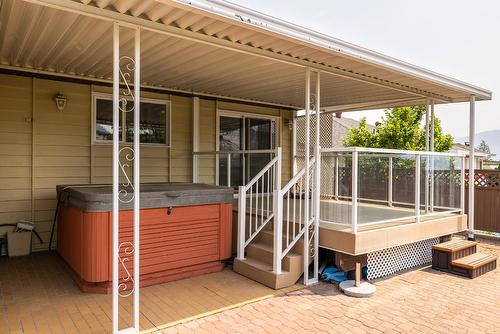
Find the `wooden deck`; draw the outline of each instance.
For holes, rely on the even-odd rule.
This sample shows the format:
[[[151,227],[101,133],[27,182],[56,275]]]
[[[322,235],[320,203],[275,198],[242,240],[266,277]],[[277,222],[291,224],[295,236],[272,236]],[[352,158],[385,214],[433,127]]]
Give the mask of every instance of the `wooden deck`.
[[[71,278],[62,260],[56,253],[42,252],[19,258],[0,257],[0,333],[106,333],[111,331],[111,295],[82,293]],[[244,277],[227,268],[222,272],[204,275],[187,279],[141,288],[140,293],[140,318],[141,330],[148,332],[157,330],[259,300],[282,294],[302,287],[298,285],[285,290],[276,291]],[[121,315],[125,317],[132,311],[131,300],[123,300],[121,304]],[[125,326],[125,319],[121,319],[121,323]]]

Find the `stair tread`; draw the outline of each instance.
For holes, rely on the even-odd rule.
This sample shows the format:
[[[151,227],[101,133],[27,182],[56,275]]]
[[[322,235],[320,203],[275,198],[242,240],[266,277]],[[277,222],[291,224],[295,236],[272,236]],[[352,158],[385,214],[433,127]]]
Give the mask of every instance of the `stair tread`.
[[[497,260],[497,256],[489,254],[477,253],[458,259],[451,262],[451,265],[467,269],[475,269],[482,266]]]
[[[263,242],[252,242],[248,247],[252,246],[258,248],[268,251],[272,253],[273,251],[273,246]],[[291,251],[289,251],[285,257],[300,257],[302,256],[298,253]]]
[[[238,260],[240,261],[247,264],[252,266],[257,269],[271,273],[273,273],[273,267],[272,265],[257,259],[249,257],[248,257],[243,260]],[[289,273],[288,271],[282,270],[281,274],[279,275],[285,275]]]
[[[446,252],[455,252],[468,248],[472,247],[477,245],[477,242],[473,241],[465,240],[457,239],[459,240],[453,240],[438,244],[433,246],[433,249]]]

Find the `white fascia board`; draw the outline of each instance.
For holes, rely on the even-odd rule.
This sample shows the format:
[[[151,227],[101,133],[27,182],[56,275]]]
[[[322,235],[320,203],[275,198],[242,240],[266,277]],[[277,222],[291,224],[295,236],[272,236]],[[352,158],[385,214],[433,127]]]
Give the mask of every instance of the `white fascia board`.
[[[492,92],[488,90],[470,84],[411,64],[382,54],[306,28],[256,11],[227,1],[217,0],[156,0],[165,3],[171,1],[176,2],[181,4],[240,22],[313,45],[352,57],[383,68],[387,68],[425,80],[431,81],[439,85],[453,89],[462,91],[481,99],[488,100],[492,99]]]

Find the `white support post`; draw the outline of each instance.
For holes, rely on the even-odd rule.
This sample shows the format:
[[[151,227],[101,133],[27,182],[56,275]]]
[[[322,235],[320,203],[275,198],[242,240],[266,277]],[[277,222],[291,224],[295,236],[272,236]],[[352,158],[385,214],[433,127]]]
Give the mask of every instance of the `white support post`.
[[[434,196],[435,196],[434,192],[435,168],[435,157],[431,155],[430,160],[430,174],[430,182],[429,180],[430,185],[429,200],[430,212],[434,212]],[[431,118],[430,127],[431,127],[430,134],[430,143],[429,147],[431,152],[434,152],[434,148],[435,126],[435,118],[434,103],[431,99]]]
[[[468,239],[474,239],[474,208],[475,202],[474,198],[475,178],[475,150],[474,152],[475,144],[475,97],[473,94],[470,98],[470,104],[469,137],[469,183],[468,216]]]
[[[430,149],[430,113],[430,103],[429,99],[426,103],[425,127],[425,150],[427,153]],[[425,194],[424,199],[425,213],[428,213],[429,205],[429,195],[430,191],[429,182],[429,170],[428,172],[429,164],[429,156],[426,156],[426,165],[424,179],[425,177]]]
[[[393,157],[391,156],[389,156],[389,164],[388,169],[389,167],[388,174],[388,204],[391,208],[393,205]]]
[[[461,160],[461,164],[462,164],[461,168],[460,187],[460,202],[461,214],[465,214],[465,160],[466,162],[465,157],[464,155]]]
[[[313,229],[314,241],[314,257],[313,280],[317,281],[319,277],[319,228],[320,212],[321,172],[320,136],[321,109],[320,102],[321,98],[320,94],[321,90],[321,79],[320,72],[317,72],[316,95],[316,135],[315,158],[315,166],[313,195],[315,199],[314,202],[314,225]]]
[[[227,186],[230,187],[231,187],[231,153],[228,153],[227,156]]]
[[[199,101],[199,97],[193,97],[193,152],[199,152],[199,130],[200,132],[199,123],[199,111],[200,113],[199,106],[200,106]],[[192,179],[194,183],[199,182],[199,156],[193,153]]]
[[[137,334],[140,330],[139,323],[140,319],[139,314],[140,266],[140,245],[139,241],[140,235],[140,111],[140,92],[141,58],[140,29],[136,27],[134,39],[135,44],[134,53],[135,68],[134,73],[134,134],[133,138],[134,154],[134,167],[133,171],[134,189],[134,226],[133,230],[134,238],[134,259],[133,263],[134,271],[134,292],[133,296],[134,304],[134,329]]]
[[[304,229],[303,256],[304,274],[303,272],[304,284],[307,285],[309,281],[309,270],[308,272],[309,264],[308,258],[309,250],[309,222],[310,218],[309,209],[309,197],[310,193],[309,189],[310,185],[310,170],[309,166],[310,158],[310,124],[311,80],[311,69],[306,67],[305,90],[305,165],[305,173],[304,177],[305,181],[304,208]]]
[[[421,207],[420,198],[420,194],[421,190],[420,188],[420,184],[421,176],[420,178],[421,164],[421,157],[420,155],[416,155],[415,159],[415,212],[416,222],[419,223],[420,221],[420,205]]]
[[[119,145],[120,139],[118,130],[120,126],[119,122],[120,118],[119,103],[119,47],[119,25],[115,22],[113,25],[113,109],[113,145],[112,152],[113,160],[112,164],[113,194],[112,199],[113,205],[112,209],[113,225],[113,230],[112,266],[112,325],[114,334],[118,333],[118,325],[119,321],[118,314],[118,287],[119,275],[118,266],[119,244],[119,157]]]
[[[358,226],[358,170],[358,166],[359,160],[358,153],[355,149],[352,153],[352,192],[351,196],[352,200],[352,223],[351,221],[352,227],[353,234],[357,234]]]
[[[283,223],[282,219],[283,211],[283,197],[281,191],[281,172],[282,164],[281,166],[282,154],[281,147],[279,147],[277,153],[277,163],[275,169],[275,188],[273,192],[273,200],[274,222],[273,256],[273,272],[276,274],[280,274],[282,261],[281,262],[282,255]]]
[[[244,260],[245,256],[244,253],[245,245],[246,223],[245,225],[246,219],[246,186],[239,186],[238,201],[238,226],[237,249],[237,258],[240,260]]]

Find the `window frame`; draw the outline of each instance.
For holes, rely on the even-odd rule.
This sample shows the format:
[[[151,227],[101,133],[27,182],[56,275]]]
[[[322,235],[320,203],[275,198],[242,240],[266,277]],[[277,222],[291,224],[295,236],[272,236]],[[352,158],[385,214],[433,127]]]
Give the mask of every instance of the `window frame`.
[[[171,100],[154,98],[145,98],[141,97],[140,102],[151,103],[163,105],[166,105],[168,112],[166,116],[167,129],[168,131],[166,138],[169,143],[140,143],[141,146],[147,146],[171,148],[172,129],[171,118],[172,120]],[[106,93],[94,93],[92,95],[92,144],[97,145],[112,145],[113,141],[111,140],[107,140],[97,139],[96,132],[97,110],[97,100],[101,99],[113,101],[112,94]],[[123,145],[131,145],[134,143],[126,141],[126,111],[121,111],[122,115],[121,123],[122,131],[122,135],[119,143]],[[132,101],[131,97],[126,100]]]
[[[274,142],[274,149],[281,147],[282,121],[282,115],[273,115],[265,114],[243,111],[239,111],[227,109],[220,109],[216,107],[216,124],[215,139],[216,151],[220,153],[220,117],[222,116],[238,118],[245,120],[245,118],[253,118],[270,120],[275,122],[276,130],[275,137],[273,138]],[[219,179],[220,175],[219,166],[219,154],[216,154],[215,175],[216,185],[219,185]],[[246,146],[246,139],[245,122],[243,122],[243,141]]]

